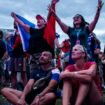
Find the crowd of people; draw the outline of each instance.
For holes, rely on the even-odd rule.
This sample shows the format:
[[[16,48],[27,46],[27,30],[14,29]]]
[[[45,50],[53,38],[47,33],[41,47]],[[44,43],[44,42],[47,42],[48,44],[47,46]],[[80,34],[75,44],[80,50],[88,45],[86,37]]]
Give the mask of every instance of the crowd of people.
[[[29,26],[25,23],[18,17],[16,13],[12,12],[11,15],[14,20],[13,26],[15,31],[14,34],[9,34],[4,37],[1,29],[0,32],[0,92],[8,101],[14,105],[53,105],[56,103],[56,99],[61,98],[62,102],[62,105],[104,105],[103,100],[103,91],[105,88],[105,47],[103,52],[100,46],[101,42],[93,31],[98,21],[103,4],[102,0],[98,0],[98,4],[96,13],[94,18],[92,22],[90,23],[87,22],[82,15],[76,14],[73,18],[73,27],[67,25],[60,20],[56,13],[56,5],[59,0],[52,0],[48,8],[48,15],[46,21],[39,13],[36,17],[37,23],[37,28]],[[69,39],[65,39],[61,44],[59,44],[58,37],[55,31],[55,24],[56,20],[60,26],[63,32],[69,36]],[[29,43],[28,50],[24,52],[23,45],[23,41],[20,34],[19,25],[30,35],[30,39],[25,42]],[[46,39],[45,37],[49,37]]]

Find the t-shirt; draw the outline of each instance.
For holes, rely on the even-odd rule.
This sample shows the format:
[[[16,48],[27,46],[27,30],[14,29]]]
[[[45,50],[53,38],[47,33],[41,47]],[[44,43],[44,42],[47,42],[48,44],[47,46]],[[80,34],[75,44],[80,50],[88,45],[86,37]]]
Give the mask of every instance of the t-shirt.
[[[77,40],[79,40],[81,45],[83,45],[86,49],[87,47],[87,40],[90,32],[89,31],[88,27],[81,28],[77,29],[69,27],[69,29],[67,33],[70,39],[71,45],[71,50],[72,48],[76,43]]]
[[[41,29],[37,29],[30,27],[30,34],[31,36],[29,42],[29,53],[32,54],[36,53],[40,53],[44,51],[49,51],[53,53],[53,49],[49,46],[45,39],[43,38],[44,32],[45,27]]]
[[[41,78],[48,76],[50,78],[46,78],[48,79],[46,80],[44,85],[46,85],[44,87],[38,88],[37,87],[37,91],[36,91],[32,89],[32,90],[29,94],[28,93],[26,97],[26,101],[28,104],[32,104],[31,103],[34,99],[36,95],[42,92],[44,88],[46,88],[47,85],[48,87],[49,82],[51,81],[49,80],[54,80],[58,82],[59,82],[59,78],[60,72],[57,68],[50,70],[52,69],[46,70],[48,71],[41,69],[43,68],[39,68],[37,69],[32,71],[31,74],[30,79],[34,79],[35,81],[40,79]],[[57,86],[53,88],[52,92],[54,92],[55,94],[57,87]],[[50,72],[50,76],[49,74]],[[41,82],[43,82],[42,80]]]
[[[98,74],[96,73],[95,77],[93,78],[100,92],[102,92],[100,81]],[[73,72],[77,71],[74,65],[71,65],[67,66],[65,70],[67,70],[71,72]],[[96,63],[94,62],[86,62],[84,68],[84,70],[89,69],[90,66]],[[77,82],[77,81],[76,80],[76,82]]]
[[[31,73],[30,78],[31,79],[37,80],[43,77],[47,76],[47,75],[50,71],[49,70],[47,71],[40,68],[35,70],[34,69]],[[52,70],[51,69],[51,74],[49,80],[50,82],[51,78],[53,80],[57,80],[55,81],[59,82],[60,71],[56,68]]]

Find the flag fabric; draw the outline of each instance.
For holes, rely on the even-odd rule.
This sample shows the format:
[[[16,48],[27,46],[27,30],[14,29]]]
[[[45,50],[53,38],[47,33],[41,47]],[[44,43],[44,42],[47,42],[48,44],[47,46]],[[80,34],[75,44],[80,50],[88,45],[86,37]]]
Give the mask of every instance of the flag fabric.
[[[14,35],[15,33],[11,34],[8,34],[6,37],[5,44],[6,42],[8,52],[9,52],[13,51],[13,47],[11,46],[13,46],[15,42],[16,36]]]
[[[55,28],[55,17],[51,14],[47,22],[46,29],[45,27],[43,38],[45,39],[49,46],[52,46],[50,47],[54,49],[54,41],[56,37]],[[27,52],[29,47],[29,44],[30,34],[26,32],[22,26],[18,24],[18,28],[20,33],[21,41],[22,41],[23,51]],[[37,25],[34,24],[30,22],[21,16],[17,15],[16,15],[22,22],[30,26],[30,27],[37,28]]]
[[[10,57],[14,57],[13,50],[14,50],[12,46],[14,45],[15,41],[16,38],[15,33],[11,33],[13,34],[8,34],[6,37],[6,41],[5,39],[6,44],[6,48],[8,53]]]
[[[51,15],[48,20],[47,25],[44,32],[44,38],[51,47],[52,48],[54,49],[54,41],[56,37],[55,28],[55,19],[54,15],[51,14]],[[55,11],[55,7],[54,5],[54,9]]]
[[[29,45],[30,34],[24,30],[24,28],[20,25],[18,23],[18,29],[20,33],[21,41],[22,41],[23,51],[26,52],[28,51]],[[37,26],[26,19],[21,16],[17,15],[16,15],[22,22],[30,26],[30,27],[37,28]]]
[[[12,47],[14,50],[20,43],[21,45],[21,40],[19,35],[16,35],[16,38],[14,43]]]
[[[65,39],[62,43],[63,47],[60,49],[65,53],[70,51],[70,39]]]

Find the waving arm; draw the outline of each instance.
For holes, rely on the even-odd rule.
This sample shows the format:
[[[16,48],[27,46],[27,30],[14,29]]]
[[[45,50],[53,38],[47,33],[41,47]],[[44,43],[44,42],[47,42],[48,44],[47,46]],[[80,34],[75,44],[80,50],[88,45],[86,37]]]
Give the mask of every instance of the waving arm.
[[[54,15],[57,22],[60,26],[63,32],[66,33],[68,32],[69,27],[64,23],[63,23],[57,15],[54,9],[50,6],[49,5],[49,10],[52,11],[50,12],[54,14],[52,15]]]
[[[89,30],[91,33],[94,29],[98,21],[100,14],[100,12],[104,3],[103,4],[102,0],[98,0],[98,4],[96,14],[93,21],[92,21],[89,26]]]
[[[16,23],[17,22],[19,24],[28,32],[30,31],[30,27],[22,22],[16,15],[13,11],[11,14],[11,15],[14,19]]]

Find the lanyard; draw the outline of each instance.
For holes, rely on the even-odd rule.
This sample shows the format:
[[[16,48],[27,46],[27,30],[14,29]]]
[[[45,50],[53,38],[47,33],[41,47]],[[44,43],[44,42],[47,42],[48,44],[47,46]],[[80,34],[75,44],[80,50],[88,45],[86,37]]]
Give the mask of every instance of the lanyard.
[[[76,31],[77,35],[77,40],[79,40],[79,36],[81,31],[81,29],[77,29]]]
[[[81,29],[76,29],[76,33],[77,37],[76,44],[80,44],[79,36],[81,31]]]

